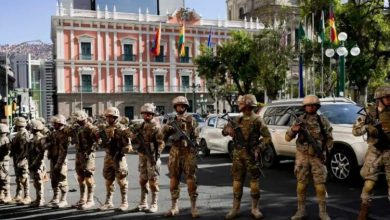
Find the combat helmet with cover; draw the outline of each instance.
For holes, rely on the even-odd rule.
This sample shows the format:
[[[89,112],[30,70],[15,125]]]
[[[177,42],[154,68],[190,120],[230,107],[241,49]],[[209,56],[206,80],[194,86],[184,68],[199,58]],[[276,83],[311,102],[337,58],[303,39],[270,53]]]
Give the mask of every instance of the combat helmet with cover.
[[[309,105],[315,105],[319,108],[321,106],[319,98],[315,95],[306,95],[304,98],[302,103],[303,107]]]
[[[23,117],[16,117],[14,120],[14,122],[15,126],[20,127],[25,127],[27,126],[27,122],[25,118]]]
[[[32,119],[34,120],[31,120],[31,129],[36,130],[42,131],[44,129],[44,125],[43,124],[40,120],[36,119]]]
[[[243,108],[248,106],[253,108],[257,107],[257,101],[255,96],[251,94],[244,94],[246,95],[239,96],[237,102],[239,106],[239,108],[240,112]]]
[[[88,119],[88,116],[86,112],[81,110],[77,111],[74,113],[75,120],[76,119],[78,121],[83,121]]]
[[[176,108],[177,105],[185,105],[188,109],[189,107],[189,103],[187,98],[183,96],[177,96],[179,97],[175,97],[172,102],[174,108]]]
[[[156,108],[154,104],[150,103],[145,103],[141,108],[141,114],[146,113],[148,113],[155,114],[155,110]]]
[[[54,125],[54,123],[65,125],[67,124],[65,116],[64,116],[60,114],[53,116],[51,120],[51,121]]]
[[[120,116],[120,112],[119,112],[118,108],[114,107],[110,107],[108,108],[107,108],[104,115],[107,117],[108,116],[118,117]]]
[[[382,86],[378,87],[375,91],[374,98],[376,99],[380,99],[387,96],[390,96],[390,86],[388,85],[384,86]]]

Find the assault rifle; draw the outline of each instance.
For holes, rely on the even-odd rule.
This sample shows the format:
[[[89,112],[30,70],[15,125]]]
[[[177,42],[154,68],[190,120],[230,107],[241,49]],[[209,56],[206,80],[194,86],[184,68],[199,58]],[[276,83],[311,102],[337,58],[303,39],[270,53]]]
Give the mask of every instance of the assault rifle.
[[[135,135],[135,139],[136,141],[140,146],[138,151],[144,153],[150,160],[152,165],[155,166],[157,161],[159,158],[159,156],[158,149],[155,149],[156,152],[154,156],[151,148],[152,148],[151,144],[146,144],[144,138],[141,133],[142,132],[138,132],[136,128],[132,127],[130,127],[130,129]]]
[[[109,152],[111,153],[111,154],[115,152],[115,154],[113,156],[113,160],[117,163],[119,163],[118,158],[122,158],[124,155],[121,150],[122,149],[117,149],[117,141],[112,139],[113,138],[108,138],[107,134],[106,133],[105,129],[103,129],[99,131],[99,135],[103,142],[103,146],[108,143],[110,146]]]
[[[309,145],[311,145],[313,148],[316,154],[321,160],[325,161],[325,158],[323,152],[323,148],[318,143],[312,136],[308,130],[305,122],[298,117],[289,107],[286,111],[287,112],[288,112],[294,117],[295,121],[296,124],[300,126],[299,134],[300,133],[304,136]],[[326,139],[326,137],[323,138]]]
[[[384,131],[381,123],[378,118],[376,118],[371,114],[369,113],[365,107],[364,107],[357,112],[357,113],[361,115],[365,116],[365,124],[370,124],[374,126],[377,130],[378,131],[377,138],[378,140],[374,145],[377,149],[381,150],[385,150],[390,149],[390,142],[389,138]]]
[[[191,150],[197,154],[198,152],[198,148],[197,144],[192,141],[188,135],[183,132],[178,123],[174,118],[173,120],[169,122],[169,126],[170,125],[174,128],[175,132],[173,140],[185,140],[189,146]]]

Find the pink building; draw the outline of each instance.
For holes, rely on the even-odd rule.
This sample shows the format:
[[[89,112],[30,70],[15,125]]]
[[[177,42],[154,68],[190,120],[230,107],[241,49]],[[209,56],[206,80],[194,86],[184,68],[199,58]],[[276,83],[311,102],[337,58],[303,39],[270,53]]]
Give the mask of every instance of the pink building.
[[[201,44],[207,44],[211,29],[212,34],[211,41],[214,48],[228,38],[230,30],[245,29],[255,32],[265,27],[258,22],[214,20],[204,20],[194,11],[176,10],[173,14],[162,16],[138,13],[126,13],[103,11],[98,10],[94,11],[66,9],[59,5],[56,16],[52,16],[52,40],[54,44],[54,55],[58,96],[59,113],[69,116],[75,110],[84,109],[92,115],[103,113],[106,108],[112,106],[118,107],[122,114],[132,118],[138,118],[140,106],[146,102],[153,102],[157,107],[159,111],[169,112],[173,111],[170,100],[179,95],[187,96],[192,107],[193,100],[208,96],[205,81],[197,76],[197,68],[193,61],[196,56],[200,54],[199,48]],[[161,52],[159,56],[154,56],[151,52],[151,45],[161,22]],[[178,58],[178,45],[179,33],[183,22],[185,22],[185,47],[186,55]],[[200,108],[207,109],[215,109],[215,101],[209,96],[206,103],[195,105],[195,111],[200,112]]]

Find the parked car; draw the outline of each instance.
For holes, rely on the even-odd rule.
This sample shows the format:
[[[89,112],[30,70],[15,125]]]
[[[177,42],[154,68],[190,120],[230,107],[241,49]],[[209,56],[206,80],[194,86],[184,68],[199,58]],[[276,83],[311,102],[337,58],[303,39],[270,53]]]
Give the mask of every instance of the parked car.
[[[228,122],[226,118],[221,118],[222,114],[213,114],[208,116],[204,126],[201,128],[199,136],[199,143],[201,151],[205,156],[210,155],[210,151],[212,150],[224,153],[228,153],[232,159],[233,150],[232,139],[230,136],[222,136],[222,130],[224,126]],[[240,113],[229,113],[228,116],[234,118],[240,116]]]
[[[327,165],[331,175],[337,179],[343,181],[348,180],[358,174],[359,166],[363,166],[364,158],[368,146],[363,137],[356,137],[352,135],[352,127],[355,121],[358,116],[357,112],[362,108],[354,102],[345,98],[324,98],[319,100],[321,101],[321,106],[318,112],[328,118],[333,128],[334,145],[327,160]],[[293,111],[298,115],[303,114],[302,99],[294,99],[290,100],[276,101],[267,105],[261,110],[260,115],[267,125],[272,137],[272,145],[267,151],[263,153],[263,162],[266,167],[271,167],[279,162],[280,157],[284,156],[291,157],[295,157],[296,147],[294,140],[290,142],[285,141],[285,135],[286,131],[295,120],[288,111]]]

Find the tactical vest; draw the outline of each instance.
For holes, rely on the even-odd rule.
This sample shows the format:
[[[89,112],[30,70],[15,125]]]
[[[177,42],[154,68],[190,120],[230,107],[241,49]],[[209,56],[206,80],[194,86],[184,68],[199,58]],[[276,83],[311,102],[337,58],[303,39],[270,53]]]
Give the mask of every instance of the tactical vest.
[[[176,115],[174,119],[175,120],[177,121],[180,128],[191,140],[194,140],[194,130],[195,128],[193,126],[193,119],[192,115],[188,114],[184,114],[182,118],[178,119],[178,118]],[[182,140],[178,139],[178,136],[174,135],[171,138],[173,142],[177,142]]]
[[[154,122],[143,122],[140,129],[140,132],[143,138],[144,138],[145,144],[152,144],[153,148],[152,146],[151,150],[153,154],[158,148],[158,145],[156,141],[156,134],[158,127],[157,129],[157,124]],[[141,151],[145,149],[140,149]]]
[[[10,151],[10,142],[8,138],[9,137],[3,136],[5,137],[0,137],[0,161],[7,161],[11,158],[9,157]]]
[[[76,148],[77,152],[83,153],[88,152],[93,152],[95,151],[94,144],[95,140],[95,136],[93,128],[93,126],[91,123],[87,123],[78,130],[77,137],[78,140],[77,141]]]
[[[44,154],[44,143],[43,141],[44,135],[39,132],[35,134],[31,142],[31,144],[28,153],[28,160],[30,168],[32,166],[35,159],[41,156],[42,157],[43,152]]]
[[[259,119],[260,116],[257,116],[251,115],[249,119],[247,120],[244,119],[244,116],[239,117],[237,120],[238,124],[241,129],[244,139],[245,140],[238,140],[236,135],[234,139],[235,147],[238,148],[249,148],[257,146],[259,144],[261,123]]]
[[[388,107],[386,107],[385,110],[379,113],[379,120],[382,126],[382,128],[388,139],[389,141],[390,139],[390,108]],[[389,144],[390,146],[390,143]]]

